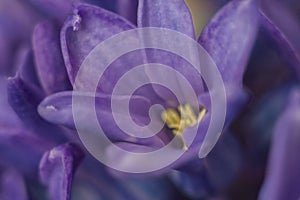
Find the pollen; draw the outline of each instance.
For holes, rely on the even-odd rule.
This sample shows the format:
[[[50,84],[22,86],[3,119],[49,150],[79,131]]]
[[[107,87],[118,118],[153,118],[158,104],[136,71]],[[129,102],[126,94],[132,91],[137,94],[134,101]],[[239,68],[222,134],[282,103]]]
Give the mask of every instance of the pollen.
[[[176,109],[167,109],[163,111],[161,115],[162,119],[166,124],[168,128],[172,129],[173,134],[181,140],[182,150],[187,150],[188,148],[184,142],[182,138],[182,134],[185,128],[195,126],[195,125],[200,123],[205,115],[207,109],[203,108],[202,108],[198,114],[197,116],[189,104],[185,104],[187,105],[181,105]]]

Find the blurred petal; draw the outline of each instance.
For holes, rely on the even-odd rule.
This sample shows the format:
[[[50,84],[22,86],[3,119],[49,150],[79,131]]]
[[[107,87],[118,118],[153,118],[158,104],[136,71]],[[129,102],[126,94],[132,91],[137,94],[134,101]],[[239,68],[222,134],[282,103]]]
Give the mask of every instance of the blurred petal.
[[[11,127],[10,129],[6,128],[5,130],[0,130],[0,155],[4,162],[13,166],[18,170],[23,173],[29,176],[34,176],[36,172],[36,167],[43,153],[47,150],[53,146],[53,143],[44,139],[33,133]]]
[[[33,7],[27,4],[26,1],[14,0],[1,0],[0,3],[0,73],[3,75],[14,75],[15,71],[14,67],[15,63],[16,55],[18,48],[25,43],[28,44],[31,36],[32,30],[35,24],[41,17],[33,8]]]
[[[23,127],[23,125],[21,121],[18,117],[14,111],[10,106],[8,102],[7,89],[7,81],[5,78],[1,77],[0,78],[0,105],[1,109],[0,116],[0,127],[3,131],[6,127]]]
[[[63,59],[60,48],[59,34],[59,30],[55,26],[55,25],[48,21],[39,24],[35,27],[32,40],[33,42],[33,46],[35,58],[36,69],[42,86],[45,91],[49,94],[69,89],[69,84],[65,67]]]
[[[117,3],[117,10],[119,14],[130,21],[134,24],[137,24],[137,14],[138,0],[118,0]]]
[[[233,0],[220,10],[212,19],[203,31],[199,39],[199,43],[208,51],[217,65],[223,78],[224,82],[229,82],[240,85],[242,83],[244,71],[253,45],[255,40],[258,26],[258,4],[256,0]]]
[[[157,177],[144,177],[146,176],[138,177],[129,176],[125,177],[115,177],[110,174],[107,170],[104,165],[99,164],[97,160],[88,157],[84,160],[87,161],[82,164],[75,177],[72,192],[72,199],[77,200],[88,199],[88,200],[111,199],[139,199],[143,200],[162,199],[162,200],[169,199],[174,199],[178,196],[178,192],[175,189],[172,184],[167,177],[163,176]]]
[[[265,180],[262,188],[260,194],[259,199],[263,200],[268,199],[280,200],[281,199],[298,199],[300,196],[299,186],[300,182],[299,178],[300,176],[300,170],[299,172],[300,164],[299,153],[298,153],[300,141],[300,136],[299,132],[300,128],[300,90],[296,89],[291,92],[289,102],[286,109],[278,120],[274,131],[273,138]]]
[[[74,173],[77,168],[81,162],[83,158],[83,152],[76,144],[68,143],[57,147],[45,153],[43,157],[40,162],[40,176],[41,180],[48,188],[49,197],[53,200],[69,200],[70,198],[71,187]]]
[[[17,76],[8,80],[7,89],[8,98],[8,102],[15,112],[25,125],[27,130],[30,130],[46,138],[50,139],[54,141],[62,141],[64,137],[62,130],[59,127],[53,126],[42,119],[39,115],[37,109],[38,105],[43,97],[43,93],[32,85],[26,83],[19,77]]]
[[[40,9],[43,13],[55,18],[61,21],[64,21],[69,13],[71,12],[73,1],[71,0],[64,1],[58,0],[30,0],[31,3]]]
[[[40,119],[36,110],[36,107],[41,100],[43,95],[40,91],[26,84],[20,77],[16,76],[15,78],[12,78],[8,80],[7,88],[8,96],[8,100],[11,106],[20,118],[26,122],[31,123],[29,124],[33,126],[40,123]]]
[[[0,199],[3,200],[28,200],[29,198],[27,194],[25,183],[22,176],[16,171],[9,169],[11,170],[5,170],[0,176]]]
[[[98,7],[82,4],[81,4],[76,7],[75,14],[66,21],[62,29],[61,34],[61,40],[62,50],[70,81],[73,85],[80,66],[86,57],[95,46],[117,33],[134,28],[134,26],[119,16],[115,14]],[[84,85],[88,83],[82,83]]]
[[[209,155],[205,158],[201,160],[197,158],[187,163],[184,168],[177,172],[178,171],[171,172],[171,177],[174,182],[178,188],[180,190],[190,197],[198,199],[198,198],[202,198],[206,199],[214,195],[226,190],[237,175],[241,166],[242,156],[241,149],[239,144],[237,140],[230,134],[226,132],[220,139],[215,147]]]
[[[31,86],[37,88],[39,87],[39,82],[38,78],[36,74],[35,68],[33,60],[33,55],[32,51],[29,47],[25,46],[19,48],[16,57],[17,62],[16,64],[16,68],[18,76],[25,82],[30,83]]]
[[[285,4],[285,1],[266,0],[262,0],[261,7],[261,11],[262,25],[264,26],[271,36],[277,43],[281,53],[285,56],[288,62],[294,67],[300,77],[300,44],[299,40],[300,30],[300,23],[299,19],[290,12]]]

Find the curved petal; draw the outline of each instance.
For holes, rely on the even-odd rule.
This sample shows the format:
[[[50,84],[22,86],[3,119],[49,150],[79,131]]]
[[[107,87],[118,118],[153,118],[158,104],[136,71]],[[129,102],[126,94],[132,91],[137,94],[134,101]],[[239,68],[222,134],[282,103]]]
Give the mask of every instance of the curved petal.
[[[0,94],[1,92],[0,99],[0,106],[1,110],[0,115],[0,126],[3,131],[5,128],[6,127],[23,127],[23,125],[21,121],[18,117],[14,111],[10,106],[8,102],[7,89],[7,80],[4,79],[6,78],[0,77]]]
[[[191,38],[195,38],[195,33],[191,14],[184,0],[139,0],[138,15],[138,27],[155,27],[171,29],[185,34],[191,37]]]
[[[207,199],[215,194],[225,190],[229,187],[230,184],[238,174],[242,163],[242,157],[241,148],[237,140],[232,134],[226,133],[220,139],[213,150],[206,158],[202,159],[196,158],[186,164],[185,168],[178,169],[180,170],[171,172],[171,178],[178,188],[180,190],[189,196],[196,199],[200,198]]]
[[[164,29],[170,29],[185,34],[195,40],[195,32],[192,19],[191,14],[184,0],[169,1],[161,0],[139,0],[138,17],[138,27],[156,27]],[[147,50],[147,59],[148,63],[160,63],[171,67],[184,76],[190,83],[197,94],[200,94],[203,90],[202,79],[200,74],[184,59],[177,55],[157,49]],[[171,92],[160,87],[153,86],[159,96],[166,100],[171,100],[175,101]],[[182,96],[184,96],[184,92],[179,83],[178,78],[174,71],[172,75],[168,76],[168,81],[173,85],[181,90]],[[153,72],[150,70],[146,70],[146,71],[151,81],[154,76],[156,80],[164,80],[166,75],[160,72]],[[163,41],[165,45],[174,44],[174,38],[164,37],[163,32],[160,38],[150,38],[154,40]],[[190,56],[197,56],[199,55],[191,50],[193,49],[185,48],[190,50]],[[188,44],[180,44],[180,40],[175,42],[183,46]]]
[[[284,1],[262,0],[260,13],[262,20],[262,24],[269,33],[273,39],[277,42],[279,50],[284,54],[288,62],[290,62],[297,72],[299,77],[300,73],[300,67],[299,69],[300,61],[300,44],[299,40],[300,30],[300,21],[294,16],[292,14],[287,8]]]
[[[80,112],[80,120],[75,122],[83,125],[79,127],[84,127],[85,131],[91,134],[96,132],[90,122],[90,117],[93,116],[88,108],[90,105],[91,100],[95,100],[96,115],[101,126],[104,132],[109,139],[113,141],[125,141],[146,144],[153,146],[162,146],[163,144],[160,138],[155,136],[148,138],[136,138],[125,133],[116,123],[112,114],[111,105],[111,96],[104,94],[98,94],[94,97],[91,93],[77,92],[61,92],[48,97],[40,104],[38,110],[40,115],[47,120],[53,123],[60,124],[76,129],[78,126],[75,125],[73,114],[74,113],[73,109],[72,98],[76,97],[80,103],[80,111],[76,110],[76,112]],[[142,124],[146,125],[148,121],[148,113],[150,104],[148,100],[139,96],[122,96],[116,97],[115,95],[114,100],[120,102],[130,99],[130,103],[134,106],[129,110],[132,120],[138,124],[142,125]],[[117,112],[119,120],[127,122],[130,118],[121,110],[119,116]],[[133,129],[137,132],[140,131]]]
[[[299,169],[300,165],[299,153],[298,153],[300,138],[299,129],[300,131],[300,117],[299,113],[300,107],[300,92],[299,88],[291,92],[288,104],[286,109],[277,122],[275,127],[274,132],[268,164],[266,177],[262,188],[260,194],[259,199],[263,200],[266,199],[272,199],[276,200],[283,199],[298,199],[300,195],[299,188],[300,180],[299,182],[300,173]]]
[[[78,167],[82,160],[84,156],[83,151],[76,144],[68,143],[63,145],[56,147],[49,151],[44,154],[40,162],[39,171],[40,169],[40,176],[41,180],[48,188],[49,197],[53,200],[70,200],[70,195],[73,176],[77,167]]]
[[[208,24],[200,35],[199,42],[207,51],[211,56],[217,65],[223,78],[224,82],[229,82],[240,85],[242,84],[243,76],[251,50],[255,40],[258,27],[258,4],[256,0],[234,0],[230,2],[217,13]]]
[[[137,14],[138,0],[117,0],[117,10],[120,15],[124,17],[130,21],[134,24],[137,24]]]
[[[29,197],[26,190],[25,181],[24,181],[22,176],[16,171],[11,169],[9,170],[5,170],[0,176],[0,189],[1,187],[0,194],[0,199],[7,200],[27,200],[30,198]]]
[[[38,163],[40,158],[45,151],[50,148],[53,147],[53,143],[30,132],[23,129],[19,129],[14,127],[10,127],[0,131],[0,155],[4,162],[10,165],[14,165],[16,169],[25,174],[31,176],[35,174],[36,170],[36,166]],[[27,156],[30,155],[30,157]]]
[[[32,85],[26,83],[19,77],[17,76],[8,80],[7,87],[8,101],[10,105],[15,112],[22,121],[28,130],[30,130],[46,138],[50,139],[54,141],[62,141],[64,137],[64,132],[59,127],[53,126],[42,119],[39,115],[37,109],[38,105],[42,99],[43,95],[43,92],[36,88]]]
[[[115,14],[105,10],[99,7],[82,4],[76,6],[75,14],[68,19],[65,23],[62,29],[61,34],[61,39],[62,51],[69,78],[72,84],[74,84],[75,78],[80,67],[82,63],[87,56],[95,46],[112,36],[123,31],[128,30],[135,27],[127,21],[121,17]],[[82,85],[87,85],[89,84],[84,82]]]
[[[35,59],[35,65],[39,80],[44,90],[49,94],[69,89],[70,88],[66,71],[62,55],[60,48],[59,34],[59,30],[55,26],[54,24],[49,21],[45,21],[38,24],[35,28],[33,34],[32,40]]]

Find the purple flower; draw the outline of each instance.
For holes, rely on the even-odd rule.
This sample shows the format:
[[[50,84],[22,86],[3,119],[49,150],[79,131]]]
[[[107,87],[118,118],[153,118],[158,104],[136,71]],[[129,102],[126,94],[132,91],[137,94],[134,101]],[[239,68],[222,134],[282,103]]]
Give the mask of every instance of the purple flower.
[[[117,80],[132,67],[132,64],[143,63],[143,54],[136,52],[126,58],[116,60],[104,75],[97,88],[96,103],[96,110],[107,136],[119,146],[127,150],[142,152],[154,150],[167,144],[175,133],[179,138],[179,143],[169,151],[187,150],[186,144],[190,144],[189,134],[192,130],[194,123],[189,124],[182,128],[176,128],[176,121],[168,121],[168,117],[174,114],[181,109],[189,112],[191,117],[200,120],[198,132],[194,143],[190,146],[185,155],[173,168],[195,157],[198,146],[202,141],[210,119],[210,106],[209,93],[202,84],[202,80],[192,68],[181,60],[161,51],[146,51],[148,62],[157,62],[172,66],[189,80],[199,99],[200,113],[193,113],[190,106],[177,105],[175,100],[165,89],[154,87],[146,87],[137,92],[133,99],[137,106],[131,114],[141,123],[145,123],[140,115],[142,109],[142,115],[147,118],[142,105],[158,103],[165,106],[165,111],[161,113],[165,118],[167,125],[160,134],[146,139],[134,139],[126,134],[115,125],[110,111],[110,95]],[[221,73],[225,84],[227,95],[227,124],[234,116],[245,99],[245,94],[242,87],[242,78],[249,55],[254,42],[258,24],[258,14],[256,1],[249,0],[241,1],[236,0],[229,3],[211,20],[200,36],[199,41],[213,58]],[[74,88],[75,78],[83,61],[93,48],[101,42],[118,33],[135,28],[135,26],[120,16],[97,7],[79,3],[76,8],[76,13],[65,22],[61,32],[61,42],[63,55],[70,80]],[[137,22],[138,27],[153,27],[166,28],[178,31],[196,40],[191,16],[184,1],[169,2],[156,0],[149,1],[145,0],[139,2]],[[39,106],[39,112],[42,117],[51,122],[75,128],[72,111],[72,95],[88,98],[84,92],[91,90],[89,80],[84,78],[76,88],[76,93],[70,92],[58,93],[47,97]],[[133,165],[137,164],[141,165],[145,164],[117,154],[108,148],[107,153],[117,167],[126,164]],[[83,107],[87,106],[83,100],[81,109],[82,116],[88,115]],[[89,124],[89,117],[82,117],[82,124]],[[121,102],[128,97],[119,97]],[[159,116],[157,121],[164,122]],[[176,85],[176,79],[170,81]]]
[[[299,114],[300,104],[300,94],[298,89],[294,89],[291,93],[289,99],[286,109],[282,114],[276,124],[274,130],[272,142],[266,175],[264,183],[260,193],[259,199],[275,199],[297,199],[300,197],[299,186],[299,178],[300,174],[298,168],[299,170],[300,162],[298,152],[299,143],[300,139],[299,132],[299,122],[300,118]]]
[[[0,164],[0,181],[1,185],[0,198],[5,200],[18,199],[43,199],[48,197],[56,200],[75,199],[81,199],[85,198],[94,199],[104,198],[109,199],[119,199],[123,197],[131,199],[139,199],[154,196],[158,198],[171,199],[174,194],[173,189],[164,177],[156,179],[146,179],[147,183],[143,183],[144,180],[135,180],[119,181],[108,174],[103,167],[88,157],[79,169],[75,180],[73,180],[74,174],[82,160],[84,152],[79,144],[79,140],[73,132],[62,127],[50,124],[42,119],[37,112],[38,105],[45,96],[60,91],[72,89],[68,79],[66,70],[60,48],[59,29],[62,20],[70,10],[70,2],[50,1],[45,2],[31,1],[39,9],[51,9],[43,12],[46,16],[38,16],[35,21],[30,21],[29,31],[24,30],[24,34],[16,34],[21,40],[12,39],[13,42],[21,41],[27,44],[19,50],[15,69],[8,69],[6,62],[3,66],[3,75],[7,76],[16,71],[16,76],[8,79],[1,77],[0,82],[0,107],[1,111],[0,118],[1,155]],[[10,34],[16,32],[23,33],[19,30],[10,30],[3,26],[4,36],[1,40],[5,41]],[[16,57],[14,48],[6,58],[10,62]],[[24,3],[25,8],[31,8],[24,13],[31,15],[32,5]],[[56,14],[52,9],[61,4],[61,12]],[[42,185],[47,186],[48,195],[44,194]],[[149,193],[147,186],[151,187],[155,195]],[[1,47],[0,51],[6,52],[8,46]],[[32,48],[28,43],[32,32]],[[23,12],[15,17],[22,19]],[[17,8],[15,3],[20,3],[13,1],[13,8]],[[3,22],[11,18],[4,16]],[[54,7],[45,6],[50,2]],[[81,191],[76,195],[72,196],[76,191]],[[49,16],[55,19],[49,21]],[[71,188],[73,182],[75,190]],[[2,25],[7,25],[0,23],[2,32]],[[160,191],[161,187],[166,190]],[[40,161],[40,169],[38,167]]]

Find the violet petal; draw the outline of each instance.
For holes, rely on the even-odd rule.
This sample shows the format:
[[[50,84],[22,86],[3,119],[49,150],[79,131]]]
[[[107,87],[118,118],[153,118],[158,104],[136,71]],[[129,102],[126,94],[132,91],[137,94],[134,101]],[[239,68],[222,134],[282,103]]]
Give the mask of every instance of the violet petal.
[[[118,0],[117,3],[117,10],[120,15],[124,17],[130,21],[134,24],[137,24],[137,14],[138,0]]]
[[[276,200],[283,199],[297,199],[300,197],[299,186],[299,179],[300,173],[299,169],[300,165],[299,153],[298,153],[300,137],[299,133],[300,127],[300,117],[299,113],[300,105],[300,93],[299,89],[295,89],[295,90],[291,92],[289,102],[286,109],[277,122],[273,135],[274,133],[268,164],[266,177],[262,188],[260,194],[259,199],[272,199]]]
[[[300,66],[300,43],[298,38],[300,34],[300,24],[296,17],[294,17],[290,11],[285,7],[285,2],[275,1],[267,1],[263,0],[261,4],[261,8],[260,12],[262,24],[264,28],[268,31],[271,36],[277,43],[280,50],[286,58],[295,68],[299,76],[300,72],[299,64]]]
[[[24,181],[22,176],[17,171],[13,170],[9,169],[11,170],[5,170],[0,176],[0,189],[1,187],[0,194],[0,199],[3,200],[28,200],[29,198],[26,190],[25,181]]]
[[[37,133],[49,139],[56,141],[62,141],[64,137],[64,133],[60,127],[53,126],[42,119],[39,115],[37,109],[38,105],[42,99],[43,95],[43,92],[36,88],[32,85],[26,83],[19,77],[17,76],[8,80],[7,88],[8,100],[9,103],[12,108],[25,125],[27,129]]]
[[[242,83],[244,71],[253,45],[255,40],[258,26],[258,4],[256,0],[234,0],[230,2],[217,13],[208,24],[201,34],[199,42],[209,53],[217,65],[223,78],[224,82],[231,82],[239,85]]]
[[[181,32],[191,37],[191,38],[195,38],[195,33],[192,20],[191,14],[184,0],[178,0],[174,1],[168,0],[139,0],[138,15],[138,27],[153,27],[166,28]]]
[[[113,117],[111,107],[111,98],[109,95],[97,93],[95,97],[91,93],[79,92],[62,92],[47,97],[39,106],[38,111],[43,118],[52,123],[64,125],[73,129],[84,127],[84,131],[90,134],[100,134],[95,132],[96,128],[90,123],[90,119],[94,116],[88,108],[90,106],[89,102],[95,99],[96,114],[99,122],[104,132],[109,139],[113,141],[125,141],[146,144],[153,146],[162,146],[163,142],[156,136],[148,138],[136,138],[127,134],[121,129],[117,125]],[[143,97],[137,96],[122,96],[116,97],[115,95],[114,100],[121,102],[130,99],[134,107],[129,111],[134,122],[140,125],[146,125],[148,111],[150,104],[148,100]],[[72,98],[76,97],[76,101],[80,101],[80,108],[76,108],[76,112],[80,112],[80,120],[77,116],[76,126],[73,117],[73,109]],[[118,116],[121,121],[128,121],[128,115],[124,115],[122,114]],[[136,130],[137,133],[140,130]]]
[[[60,48],[59,34],[59,30],[54,24],[49,21],[44,22],[40,23],[35,27],[32,40],[33,42],[33,47],[34,51],[36,68],[39,79],[44,90],[49,94],[69,89],[69,84],[67,75],[63,59]]]
[[[138,10],[138,27],[153,27],[169,29],[185,34],[195,40],[195,32],[192,19],[191,14],[184,0],[180,0],[167,2],[162,0],[140,0]],[[200,94],[203,90],[202,81],[201,75],[188,63],[180,57],[169,52],[161,51],[157,49],[153,50],[147,50],[148,63],[158,63],[163,64],[169,66],[173,68],[181,74],[189,81],[196,93],[196,94]],[[158,95],[162,97],[163,99],[168,100],[172,99],[172,93],[164,89],[153,86]],[[165,80],[165,74],[160,72],[150,72],[150,70],[146,70],[146,71],[151,81],[153,77],[159,80]],[[178,82],[178,78],[174,71],[173,75],[168,76],[168,81],[178,88],[182,88]],[[160,38],[160,41],[164,41],[166,45],[175,43],[174,42],[173,38]],[[176,41],[178,46],[187,44],[180,44],[180,41]],[[181,90],[182,96],[184,96],[184,91]],[[195,55],[195,53],[191,52],[191,56]],[[153,38],[153,40],[158,40],[157,38]],[[164,36],[162,33],[162,37]]]
[[[31,3],[37,7],[44,13],[59,20],[60,21],[64,21],[69,13],[71,12],[72,8],[73,1],[69,1],[51,0],[30,0]]]
[[[81,162],[84,156],[83,151],[76,144],[68,143],[63,145],[56,147],[49,151],[44,154],[40,162],[40,167],[39,165],[40,173],[40,179],[48,188],[49,197],[53,200],[69,200],[70,196],[72,181],[75,171]]]
[[[65,63],[71,83],[74,84],[75,78],[80,66],[86,57],[94,47],[106,39],[120,32],[134,28],[134,26],[119,16],[115,14],[105,10],[99,7],[82,4],[80,4],[76,7],[75,14],[68,19],[65,23],[62,29],[61,34],[61,39],[62,51]]]

